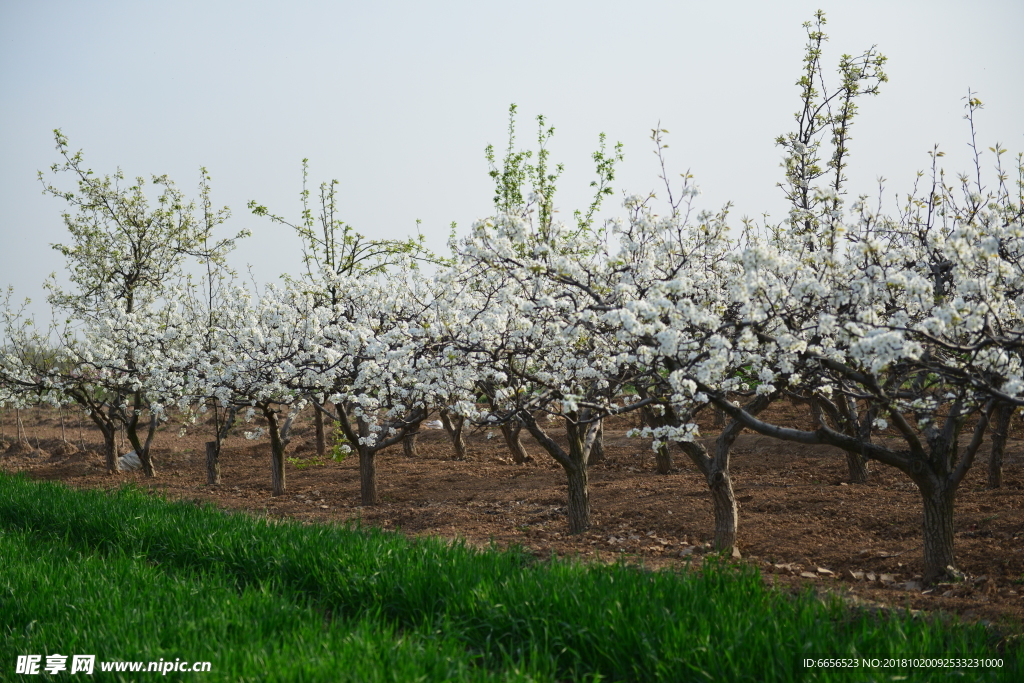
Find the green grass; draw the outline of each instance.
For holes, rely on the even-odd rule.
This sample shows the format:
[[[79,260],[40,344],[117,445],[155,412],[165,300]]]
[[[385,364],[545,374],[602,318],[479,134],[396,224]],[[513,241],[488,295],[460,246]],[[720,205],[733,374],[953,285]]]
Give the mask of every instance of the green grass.
[[[240,681],[567,681],[590,680],[669,681],[863,681],[908,676],[905,680],[1024,680],[1015,652],[997,652],[990,633],[980,626],[944,627],[938,621],[854,613],[808,596],[794,598],[766,589],[754,570],[723,565],[684,573],[648,572],[624,565],[606,566],[559,561],[538,562],[524,552],[483,551],[434,539],[416,540],[377,530],[276,523],[185,503],[167,503],[134,489],[79,492],[0,473],[0,680],[14,679],[14,659],[23,654],[96,654],[99,661],[211,660],[211,673],[169,674],[167,680]],[[1002,670],[804,670],[803,657],[1002,656]],[[95,674],[98,679],[116,680],[116,674]]]

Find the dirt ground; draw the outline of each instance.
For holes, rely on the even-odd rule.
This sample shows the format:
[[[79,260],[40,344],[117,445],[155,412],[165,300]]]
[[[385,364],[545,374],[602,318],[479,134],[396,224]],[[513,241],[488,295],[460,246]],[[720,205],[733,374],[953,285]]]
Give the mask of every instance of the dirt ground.
[[[139,473],[105,474],[100,434],[77,412],[66,413],[63,443],[58,412],[34,409],[20,412],[28,445],[17,442],[14,411],[3,411],[0,435],[0,468],[75,486],[109,488],[131,482],[172,498],[209,501],[220,507],[310,523],[360,521],[409,534],[460,537],[473,544],[521,545],[540,556],[559,555],[599,561],[636,560],[651,568],[702,562],[708,550],[714,523],[706,482],[680,452],[675,454],[676,471],[658,476],[649,442],[624,436],[637,417],[620,417],[606,426],[606,461],[592,468],[590,482],[594,525],[588,532],[574,536],[567,534],[565,475],[524,431],[524,443],[535,462],[514,465],[499,434],[490,439],[484,431],[467,435],[468,460],[453,461],[453,449],[444,430],[421,430],[417,456],[410,459],[396,446],[377,457],[381,506],[360,507],[358,465],[355,455],[340,463],[316,457],[311,413],[297,419],[288,453],[286,496],[270,496],[270,442],[231,435],[222,452],[222,486],[206,485],[203,429],[178,437],[178,424],[161,426],[153,449],[158,476],[148,480]],[[985,488],[985,447],[957,496],[955,551],[966,581],[922,589],[918,583],[922,571],[921,510],[917,489],[902,473],[873,462],[868,485],[847,485],[843,455],[835,449],[784,443],[745,432],[733,450],[732,475],[740,506],[739,545],[744,561],[756,564],[770,583],[792,589],[811,584],[819,591],[836,591],[855,604],[952,613],[1001,625],[1005,632],[1024,633],[1024,422],[1016,417],[1007,446],[1002,489]],[[769,408],[770,419],[794,425],[807,424],[803,407],[783,405]],[[710,421],[701,428],[710,439],[717,433]]]

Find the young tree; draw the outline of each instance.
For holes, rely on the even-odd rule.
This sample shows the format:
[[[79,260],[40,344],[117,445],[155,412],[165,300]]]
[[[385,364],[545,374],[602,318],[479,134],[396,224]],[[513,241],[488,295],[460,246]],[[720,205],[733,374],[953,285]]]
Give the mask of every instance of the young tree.
[[[441,264],[445,261],[427,249],[423,235],[406,239],[371,239],[360,233],[340,218],[338,190],[339,181],[322,182],[314,205],[308,185],[308,159],[302,159],[301,220],[294,222],[272,212],[252,199],[248,205],[254,215],[268,217],[272,222],[291,228],[301,238],[306,274],[298,280],[314,297],[315,303],[320,306],[334,306],[343,303],[346,294],[338,289],[340,279],[358,275],[369,277],[384,275],[400,264],[430,263]],[[314,419],[316,427],[316,446],[318,454],[326,453],[326,431],[323,424],[323,416],[333,414],[311,396],[314,406]]]

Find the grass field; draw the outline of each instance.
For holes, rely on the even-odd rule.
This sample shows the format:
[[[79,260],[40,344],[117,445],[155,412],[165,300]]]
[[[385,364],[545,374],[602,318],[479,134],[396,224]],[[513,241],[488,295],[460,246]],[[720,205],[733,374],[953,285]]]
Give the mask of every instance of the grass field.
[[[18,655],[95,654],[97,661],[210,661],[210,672],[131,673],[57,674],[58,680],[345,681],[709,681],[1024,680],[1016,648],[1006,650],[990,630],[894,613],[851,612],[836,602],[827,605],[809,594],[796,598],[766,588],[754,570],[710,563],[698,571],[652,573],[631,566],[539,561],[527,553],[477,549],[434,539],[415,539],[376,530],[279,523],[185,503],[170,503],[129,488],[114,492],[80,491],[0,473],[0,680],[46,680],[50,675],[15,675]],[[804,658],[877,658],[952,657],[1002,660],[1003,667],[805,669]]]

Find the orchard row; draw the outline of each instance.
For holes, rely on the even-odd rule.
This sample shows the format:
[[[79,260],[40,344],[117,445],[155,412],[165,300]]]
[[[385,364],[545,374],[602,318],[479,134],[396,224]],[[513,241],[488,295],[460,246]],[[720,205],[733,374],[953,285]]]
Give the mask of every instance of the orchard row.
[[[494,216],[478,221],[445,257],[428,252],[420,241],[369,240],[338,219],[335,183],[302,194],[306,211],[294,225],[252,202],[252,212],[294,227],[305,243],[306,273],[256,293],[243,285],[226,265],[234,239],[213,238],[228,213],[212,209],[205,171],[197,207],[165,178],[155,204],[147,199],[142,178],[126,189],[123,177],[94,175],[58,131],[57,144],[64,161],[53,170],[76,177],[77,191],[43,186],[67,203],[69,290],[51,283],[50,303],[67,324],[44,332],[26,324],[8,300],[0,378],[0,403],[74,402],[85,408],[106,437],[108,469],[117,469],[114,435],[123,426],[148,475],[156,474],[148,447],[168,405],[196,414],[213,410],[220,440],[234,421],[263,416],[272,447],[272,491],[283,494],[285,453],[291,420],[310,403],[343,434],[341,447],[358,453],[363,504],[376,503],[375,455],[417,431],[433,410],[447,417],[501,428],[513,450],[524,428],[566,472],[570,532],[589,526],[588,466],[604,418],[640,409],[654,449],[680,448],[707,478],[715,511],[715,545],[727,550],[735,543],[737,510],[729,473],[729,448],[743,427],[790,442],[834,445],[846,452],[852,481],[864,481],[868,460],[901,470],[922,495],[925,580],[957,575],[953,544],[953,499],[990,428],[1003,435],[1013,409],[1024,404],[1024,226],[1021,201],[1024,167],[1002,168],[1003,149],[995,146],[995,177],[986,182],[981,169],[950,184],[934,151],[932,170],[893,215],[844,193],[856,97],[877,92],[885,59],[873,50],[840,61],[841,84],[827,92],[821,64],[822,15],[809,29],[796,131],[777,139],[785,154],[783,188],[792,209],[781,224],[731,226],[728,210],[696,212],[696,189],[687,175],[680,188],[666,181],[665,203],[650,196],[627,196],[621,217],[597,220],[622,152],[596,151],[595,200],[568,225],[554,220],[554,192],[560,168],[550,165],[546,145],[552,132],[541,117],[537,151],[515,151],[513,106],[508,151],[500,163],[488,148],[496,191]],[[776,400],[797,400],[812,407],[814,429],[800,430],[761,421],[758,414]],[[698,440],[697,415],[716,408],[728,418],[711,449]],[[972,143],[978,100],[971,94],[966,105]],[[901,438],[899,448],[877,436],[889,427]],[[663,162],[665,130],[651,136]],[[564,428],[568,446],[552,437],[553,427]]]

